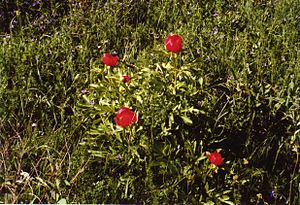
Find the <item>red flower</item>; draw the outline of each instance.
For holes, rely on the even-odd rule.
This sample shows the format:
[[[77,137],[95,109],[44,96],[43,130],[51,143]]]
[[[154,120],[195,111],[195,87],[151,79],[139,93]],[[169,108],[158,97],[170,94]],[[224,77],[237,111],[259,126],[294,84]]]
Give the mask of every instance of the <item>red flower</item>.
[[[221,154],[218,152],[213,152],[211,153],[207,156],[210,162],[215,165],[218,166],[222,165],[223,164],[223,160]]]
[[[165,45],[167,50],[173,52],[173,53],[177,53],[181,51],[183,47],[183,41],[181,36],[174,34],[170,34],[169,36],[168,34],[167,40],[166,38]]]
[[[112,55],[109,53],[105,53],[102,58],[102,63],[108,66],[111,66],[112,67],[117,65],[118,61],[118,56],[116,55]]]
[[[135,114],[135,112],[130,110],[130,109],[126,107],[121,107],[117,113],[116,117],[114,119],[115,123],[120,126],[123,127],[127,127],[132,124],[137,122],[136,112]]]
[[[131,79],[132,78],[128,75],[124,75],[126,76],[123,76],[123,81],[124,83],[128,83]]]

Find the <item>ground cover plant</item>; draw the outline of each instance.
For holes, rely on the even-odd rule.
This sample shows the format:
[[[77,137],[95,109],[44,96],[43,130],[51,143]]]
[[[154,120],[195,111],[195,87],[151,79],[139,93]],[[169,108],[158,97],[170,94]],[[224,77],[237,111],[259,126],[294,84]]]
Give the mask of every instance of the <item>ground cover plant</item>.
[[[0,1],[1,46],[0,53],[0,174],[0,203],[67,203],[208,204],[300,204],[299,156],[300,120],[299,58],[300,54],[300,5],[298,0],[268,1],[214,1],[178,0],[120,1],[116,0],[98,1],[81,0],[41,1]]]

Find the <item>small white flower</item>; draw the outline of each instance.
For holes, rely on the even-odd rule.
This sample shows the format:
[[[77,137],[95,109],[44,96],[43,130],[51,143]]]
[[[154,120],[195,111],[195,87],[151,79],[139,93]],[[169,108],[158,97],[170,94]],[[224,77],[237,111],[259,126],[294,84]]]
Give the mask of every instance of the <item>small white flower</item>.
[[[22,171],[20,175],[23,176],[23,177],[25,180],[26,181],[30,179],[31,178],[28,172],[26,172]]]

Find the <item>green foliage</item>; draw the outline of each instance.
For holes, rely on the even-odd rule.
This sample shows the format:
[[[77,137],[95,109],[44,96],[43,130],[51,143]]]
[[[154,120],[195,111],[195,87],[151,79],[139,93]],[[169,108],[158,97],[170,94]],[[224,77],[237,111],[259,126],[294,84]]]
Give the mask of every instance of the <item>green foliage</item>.
[[[89,107],[88,116],[93,119],[93,124],[88,136],[83,140],[82,145],[86,146],[98,167],[104,167],[103,172],[98,172],[97,182],[100,186],[98,191],[103,194],[102,187],[109,181],[109,187],[117,192],[123,193],[120,198],[108,198],[104,195],[95,197],[106,202],[114,201],[118,203],[127,202],[135,203],[139,201],[158,202],[168,201],[173,202],[191,202],[196,203],[213,197],[218,192],[214,190],[213,185],[222,186],[214,180],[211,167],[204,163],[203,141],[201,136],[202,126],[196,125],[205,119],[199,113],[205,114],[205,110],[196,108],[198,99],[202,92],[198,80],[192,76],[197,76],[197,71],[185,66],[175,67],[170,63],[156,63],[142,68],[149,63],[142,62],[141,65],[136,65],[129,69],[123,66],[111,68],[106,67],[94,69],[97,78],[88,91],[88,95],[82,97],[87,101],[87,105],[81,107]],[[134,107],[138,115],[138,125],[125,129],[114,126],[112,121],[116,110],[124,105]],[[132,78],[129,84],[124,84],[119,76],[129,73]],[[170,56],[174,62],[181,61],[180,56]],[[192,128],[193,122],[198,129],[198,133]],[[211,184],[207,181],[207,177],[211,180]],[[89,102],[94,102],[91,106]]]
[[[46,1],[32,6],[36,1],[0,3],[0,21],[3,26],[0,36],[0,157],[0,203],[127,203],[250,204],[277,204],[285,202],[299,205],[299,143],[300,139],[299,38],[299,4],[298,0],[272,1],[197,1],[193,0],[145,1]],[[128,106],[138,114],[138,122],[127,128],[121,128],[114,123],[115,114],[121,106]],[[167,53],[164,48],[164,40],[170,32],[182,35],[184,42],[184,51],[176,55]],[[101,55],[108,51],[118,51],[119,63],[117,67],[109,68],[101,65]],[[206,152],[220,150],[225,162],[222,167],[213,167],[206,158]],[[131,75],[131,83],[123,84],[122,75]]]

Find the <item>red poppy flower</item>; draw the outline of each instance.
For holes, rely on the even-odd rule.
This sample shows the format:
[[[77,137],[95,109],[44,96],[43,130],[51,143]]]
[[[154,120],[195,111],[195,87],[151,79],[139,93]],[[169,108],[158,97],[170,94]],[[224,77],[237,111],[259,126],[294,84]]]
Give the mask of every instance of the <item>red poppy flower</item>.
[[[169,36],[168,34],[167,40],[166,38],[165,45],[167,50],[173,52],[173,53],[177,53],[181,51],[182,51],[183,45],[183,41],[181,36],[174,34],[170,34]]]
[[[128,75],[124,75],[126,76],[123,76],[123,81],[124,83],[128,83],[131,79],[132,78]]]
[[[135,112],[130,110],[130,109],[126,107],[121,107],[117,113],[116,117],[114,119],[115,123],[120,126],[123,127],[127,127],[132,124],[137,122],[137,117]]]
[[[209,161],[213,164],[217,166],[219,166],[223,164],[223,160],[221,154],[218,152],[213,152],[211,153],[207,156]]]
[[[109,53],[105,53],[102,58],[102,63],[108,66],[111,66],[112,67],[117,65],[118,61],[118,56],[116,55],[112,55]]]

